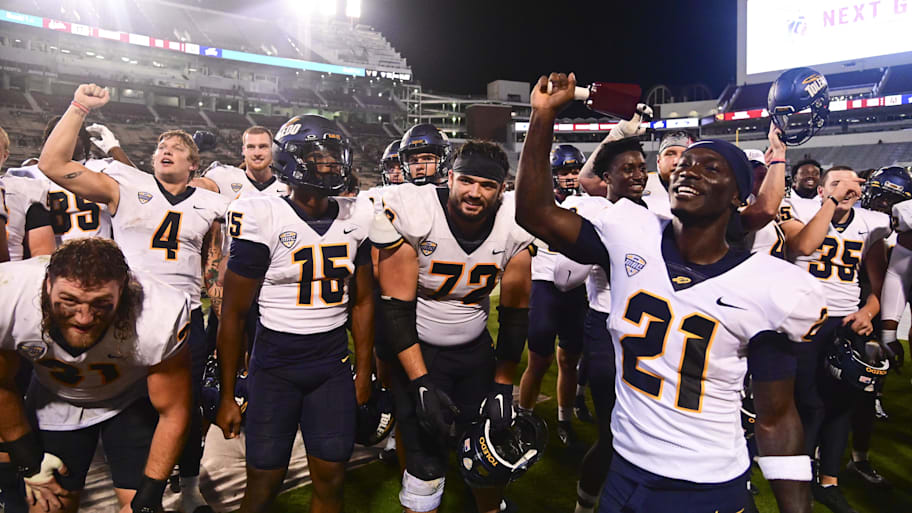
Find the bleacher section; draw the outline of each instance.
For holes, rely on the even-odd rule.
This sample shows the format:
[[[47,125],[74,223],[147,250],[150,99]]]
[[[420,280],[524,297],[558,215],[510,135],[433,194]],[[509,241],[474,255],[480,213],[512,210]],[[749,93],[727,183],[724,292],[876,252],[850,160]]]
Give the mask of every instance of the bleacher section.
[[[199,115],[199,110],[194,107],[187,107],[183,108],[161,105],[157,105],[153,107],[159,115],[161,122],[172,123],[182,126],[205,126],[205,120]]]
[[[880,93],[882,95],[887,95],[912,92],[912,64],[892,67],[888,70],[888,76]]]
[[[13,90],[2,90],[0,93],[0,106],[22,109],[30,109],[30,105],[25,97],[21,92]]]
[[[251,126],[251,124],[244,115],[239,114],[235,112],[219,111],[206,111],[206,116],[219,128],[245,129]]]

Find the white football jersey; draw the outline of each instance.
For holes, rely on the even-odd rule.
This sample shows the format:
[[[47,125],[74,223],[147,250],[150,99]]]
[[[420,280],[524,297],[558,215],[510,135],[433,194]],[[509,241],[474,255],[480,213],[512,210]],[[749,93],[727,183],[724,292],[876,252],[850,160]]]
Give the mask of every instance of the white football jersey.
[[[593,265],[589,267],[585,281],[590,308],[603,313],[610,313],[611,295],[607,273],[599,266]],[[610,207],[611,203],[606,198],[598,196],[576,196],[567,198],[561,206],[576,212],[584,218],[591,219],[598,216],[601,210]],[[577,274],[577,268],[581,265],[563,255],[559,255],[555,267],[555,278],[558,274],[571,276]]]
[[[891,233],[890,218],[882,213],[859,208],[852,208],[847,223],[841,226],[830,222],[827,235],[820,247],[810,256],[797,256],[793,258],[794,263],[822,282],[826,295],[830,316],[845,316],[858,310],[861,291],[858,275],[863,259],[872,243],[885,238]],[[813,201],[801,198],[797,202],[787,197],[780,211],[780,221],[784,222],[792,218],[807,225],[821,207],[821,199]]]
[[[554,283],[555,269],[555,264],[561,256],[558,252],[551,251],[547,244],[541,244],[540,241],[536,245],[536,250],[532,259],[531,268],[531,274],[532,280],[538,280],[550,282]],[[587,196],[570,195],[559,206],[575,211],[576,198],[589,197]]]
[[[203,176],[215,182],[219,189],[219,193],[230,201],[249,194],[260,195],[270,195],[279,196],[287,194],[287,185],[277,179],[275,174],[266,182],[258,183],[249,178],[245,170],[215,161],[204,171]]]
[[[21,168],[9,169],[7,176],[22,176],[46,181],[48,186],[46,207],[51,211],[53,227],[58,245],[72,239],[87,237],[97,237],[112,238],[111,218],[106,206],[83,199],[64,189],[46,177],[36,165]],[[92,171],[99,171],[106,166],[111,159],[91,159],[82,164]]]
[[[0,282],[4,283],[4,293],[0,295],[0,349],[12,351],[32,363],[37,383],[33,381],[28,393],[29,404],[34,406],[41,430],[70,431],[97,424],[117,414],[138,398],[148,395],[145,379],[149,369],[173,356],[181,347],[189,331],[189,308],[187,295],[142,272],[134,272],[135,284],[142,288],[142,303],[133,333],[124,333],[112,326],[95,345],[80,353],[42,334],[41,290],[49,257],[43,256],[22,261],[0,264]]]
[[[781,332],[796,342],[808,339],[827,314],[821,285],[795,266],[761,253],[730,261],[722,273],[723,261],[711,266],[697,266],[681,261],[672,239],[663,252],[663,237],[670,220],[623,199],[604,209],[592,223],[609,256],[612,302],[609,327],[615,347],[617,375],[616,384],[617,402],[612,414],[613,447],[618,454],[639,467],[665,477],[703,483],[721,483],[743,474],[750,464],[740,419],[741,393],[747,369],[747,345],[752,338],[764,331]]]
[[[778,258],[785,259],[785,237],[778,225],[777,221],[773,220],[755,232],[750,232],[745,236],[746,240],[746,246],[751,248],[751,252],[768,254]]]
[[[6,190],[6,208],[9,218],[7,222],[7,234],[9,251],[11,260],[21,260],[24,255],[24,243],[26,235],[26,217],[29,210],[34,204],[46,208],[48,200],[48,181],[40,180],[18,176],[6,176],[1,180]]]
[[[481,244],[468,253],[458,242],[451,229],[445,213],[445,203],[449,189],[409,184],[403,184],[385,191],[383,197],[385,212],[395,229],[418,253],[419,266],[417,310],[417,328],[419,339],[432,345],[449,346],[470,342],[479,336],[486,327],[490,305],[490,294],[498,282],[507,264],[513,256],[529,247],[535,239],[515,223],[515,199],[506,196],[497,211],[490,232]]]
[[[666,218],[671,218],[672,216],[670,209],[670,198],[667,189],[662,182],[658,172],[651,172],[647,174],[647,179],[642,198],[648,206],[650,210]]]
[[[894,204],[892,211],[892,220],[894,229],[900,233],[912,230],[912,199]]]
[[[270,262],[258,298],[260,321],[265,327],[275,331],[294,334],[308,334],[325,333],[345,324],[348,314],[349,279],[354,275],[359,251],[367,251],[366,256],[368,263],[370,247],[365,245],[373,216],[373,207],[367,198],[332,198],[338,206],[338,214],[324,233],[320,234],[292,204],[290,198],[262,196],[241,197],[230,205],[228,217],[229,234],[233,237],[264,245],[269,250]],[[327,221],[317,221],[325,226]]]
[[[112,217],[114,239],[122,249],[131,268],[146,271],[189,295],[192,310],[201,306],[200,297],[202,278],[202,246],[213,222],[223,219],[230,200],[214,192],[197,188],[189,188],[180,196],[171,195],[160,184],[154,176],[112,160],[102,171],[116,180],[119,184],[120,198],[116,214]]]

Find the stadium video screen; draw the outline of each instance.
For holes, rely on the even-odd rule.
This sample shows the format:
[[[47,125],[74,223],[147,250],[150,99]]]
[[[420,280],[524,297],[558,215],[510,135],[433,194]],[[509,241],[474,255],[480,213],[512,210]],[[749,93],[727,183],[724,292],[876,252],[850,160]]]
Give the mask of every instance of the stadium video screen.
[[[912,51],[912,0],[746,0],[746,75],[752,75],[797,67],[847,61]]]

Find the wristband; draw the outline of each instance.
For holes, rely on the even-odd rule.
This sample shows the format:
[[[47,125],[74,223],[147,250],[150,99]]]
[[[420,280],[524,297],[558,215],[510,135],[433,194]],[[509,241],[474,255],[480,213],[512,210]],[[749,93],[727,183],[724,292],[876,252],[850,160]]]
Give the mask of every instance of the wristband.
[[[773,456],[757,457],[756,461],[761,470],[764,477],[768,480],[812,481],[812,475],[810,458],[806,455],[796,455],[794,456]]]
[[[837,206],[839,205],[839,201],[833,196],[831,195],[827,197],[827,199],[832,201],[835,206]]]
[[[71,102],[71,105],[76,107],[80,110],[87,114],[90,112],[90,109],[75,100]]]
[[[142,481],[133,498],[130,504],[134,513],[156,513],[162,508],[162,498],[167,482],[166,480],[157,480],[144,475]]]
[[[5,448],[11,460],[15,465],[18,473],[24,478],[28,478],[40,472],[44,453],[43,449],[35,432],[30,432],[16,440],[5,443]]]
[[[889,342],[893,342],[897,340],[897,330],[888,330],[884,329],[881,333],[881,341],[885,344]]]
[[[783,164],[784,166],[787,162],[784,160],[773,160],[767,164],[767,167],[778,164]]]

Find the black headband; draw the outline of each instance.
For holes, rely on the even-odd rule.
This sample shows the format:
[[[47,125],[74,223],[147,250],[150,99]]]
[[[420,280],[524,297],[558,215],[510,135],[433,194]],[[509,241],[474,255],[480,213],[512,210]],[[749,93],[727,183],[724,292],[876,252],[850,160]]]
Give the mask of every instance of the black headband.
[[[484,155],[474,153],[467,155],[462,155],[456,158],[453,167],[453,172],[494,180],[499,183],[503,183],[507,174],[507,170],[498,162]]]

